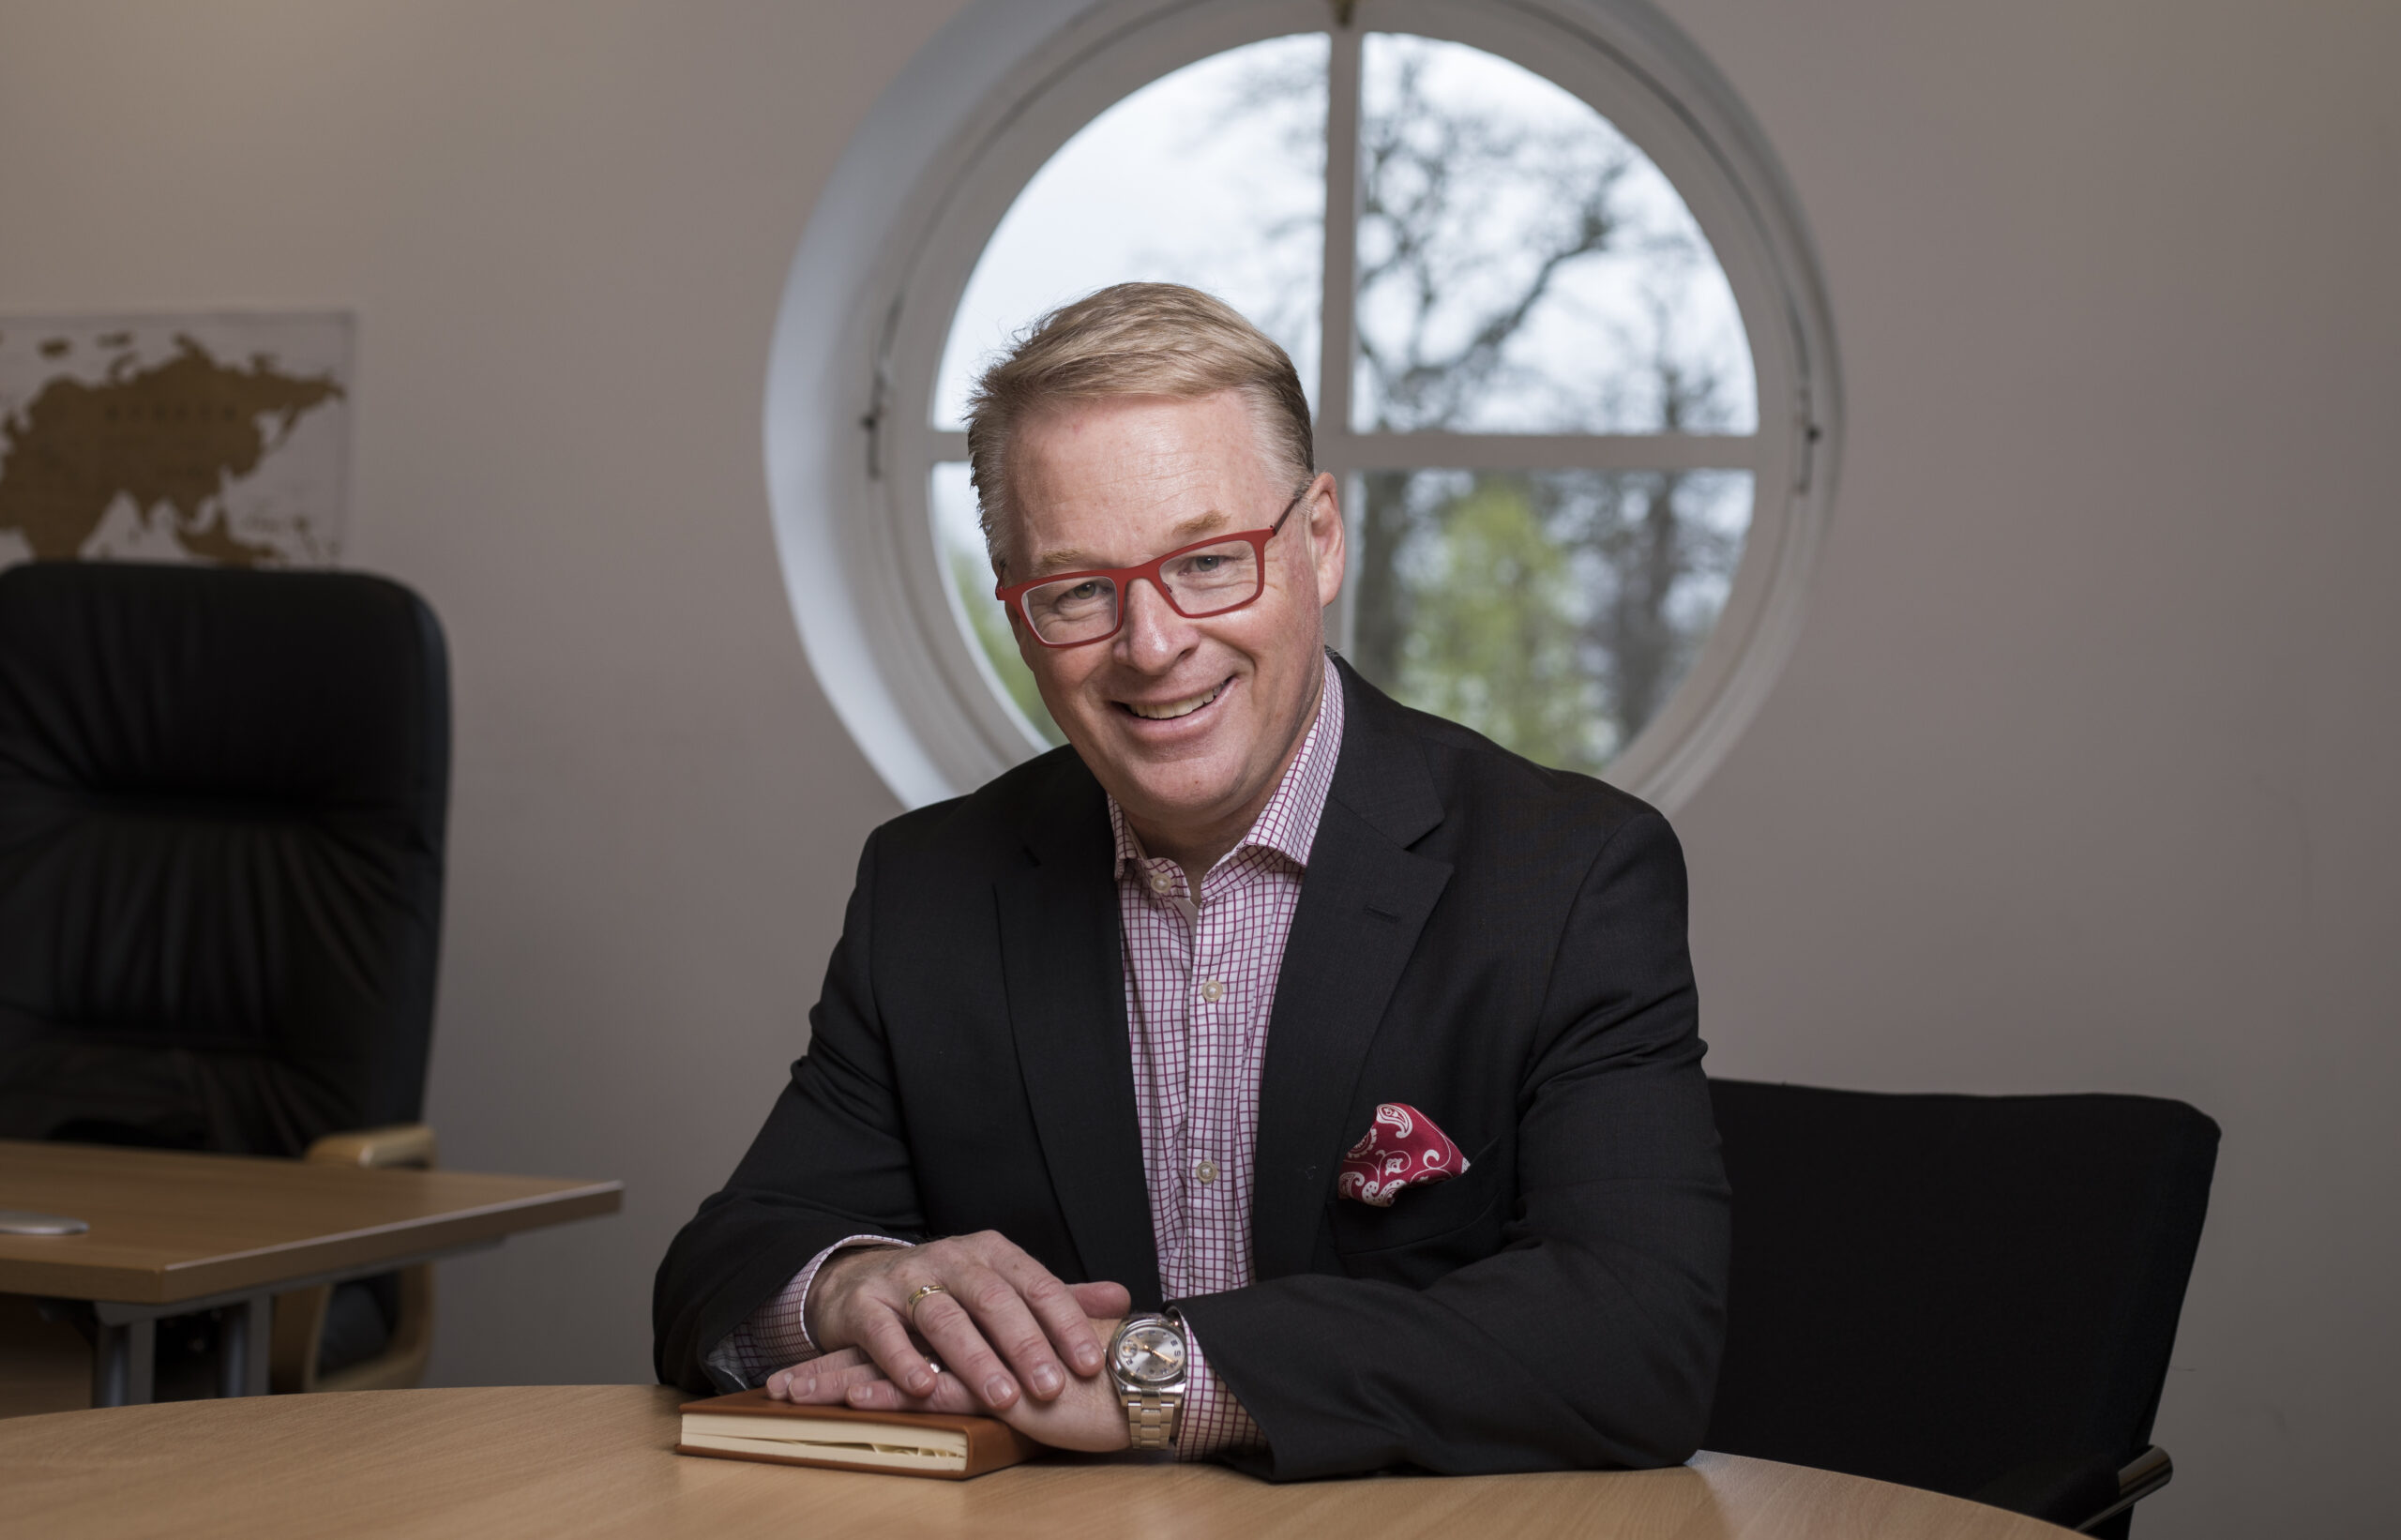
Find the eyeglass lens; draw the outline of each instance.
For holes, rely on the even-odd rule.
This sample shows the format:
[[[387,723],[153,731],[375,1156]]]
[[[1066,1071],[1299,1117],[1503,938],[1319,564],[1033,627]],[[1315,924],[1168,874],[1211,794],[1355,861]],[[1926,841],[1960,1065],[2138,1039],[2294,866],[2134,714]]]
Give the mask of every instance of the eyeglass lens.
[[[1160,571],[1161,584],[1173,606],[1189,618],[1208,615],[1246,605],[1258,596],[1263,581],[1257,549],[1247,540],[1232,540],[1181,553],[1165,563]],[[1121,625],[1123,596],[1112,579],[1087,577],[1034,586],[1024,593],[1021,602],[1026,618],[1041,641],[1053,644],[1093,641],[1113,635]]]

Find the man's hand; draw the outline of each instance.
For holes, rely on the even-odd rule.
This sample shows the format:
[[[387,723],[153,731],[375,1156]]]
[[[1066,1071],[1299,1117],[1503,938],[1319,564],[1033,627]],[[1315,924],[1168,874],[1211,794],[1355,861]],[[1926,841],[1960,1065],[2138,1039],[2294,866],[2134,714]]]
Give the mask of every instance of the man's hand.
[[[922,1400],[961,1388],[979,1404],[944,1409],[1004,1413],[1020,1401],[1020,1384],[1035,1402],[1046,1403],[1099,1374],[1106,1336],[1095,1336],[1092,1320],[1122,1317],[1130,1307],[1130,1294],[1114,1282],[1068,1286],[998,1232],[987,1231],[911,1247],[861,1250],[826,1261],[808,1289],[807,1330],[828,1356],[799,1367],[805,1371],[850,1351],[849,1367],[864,1364],[877,1369],[892,1393]],[[931,1283],[943,1288],[910,1306],[911,1296]],[[944,1373],[919,1349],[929,1344]]]
[[[861,1410],[981,1413],[988,1410],[954,1373],[937,1374],[931,1395],[914,1397],[900,1389],[860,1350],[851,1347],[777,1372],[766,1383],[770,1397],[801,1404],[842,1404]],[[1034,1440],[1055,1448],[1105,1452],[1125,1449],[1131,1441],[1126,1414],[1112,1378],[1096,1373],[1071,1381],[1065,1392],[1049,1400],[1021,1399],[996,1411],[1003,1419]],[[1119,1318],[1088,1320],[1086,1326],[1104,1344],[1116,1333]],[[1085,1284],[1077,1291],[1116,1287]]]

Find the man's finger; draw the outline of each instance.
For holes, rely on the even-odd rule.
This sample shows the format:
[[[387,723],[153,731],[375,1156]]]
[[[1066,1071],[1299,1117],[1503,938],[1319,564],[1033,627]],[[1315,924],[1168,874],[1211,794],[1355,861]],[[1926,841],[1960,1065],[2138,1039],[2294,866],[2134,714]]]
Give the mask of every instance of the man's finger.
[[[993,1260],[994,1269],[1012,1286],[1038,1323],[1046,1347],[1043,1359],[1048,1366],[1050,1346],[1082,1377],[1099,1371],[1103,1348],[1092,1331],[1087,1317],[1102,1313],[1086,1309],[1080,1301],[1076,1289],[1065,1284],[1032,1257],[1013,1246]],[[1064,1379],[1049,1387],[1034,1381],[1043,1399],[1049,1399],[1065,1387]],[[1028,1367],[1013,1351],[1012,1358],[1023,1372]]]
[[[777,1371],[765,1383],[771,1397],[799,1404],[823,1404],[839,1402],[852,1383],[884,1378],[883,1370],[857,1350],[845,1350]]]
[[[912,1397],[895,1387],[872,1361],[854,1361],[838,1365],[804,1364],[778,1373],[770,1382],[771,1393],[781,1385],[782,1397],[797,1404],[865,1404],[879,1410],[938,1411],[978,1413],[985,1410],[954,1375],[939,1372],[932,1394],[925,1397]],[[854,1399],[851,1392],[864,1389],[869,1393]]]
[[[944,1374],[931,1397],[918,1397],[906,1396],[888,1381],[880,1379],[857,1382],[850,1387],[842,1403],[862,1411],[935,1412],[956,1414],[981,1414],[987,1410],[954,1375]]]
[[[997,1348],[1019,1378],[1038,1399],[1049,1400],[1065,1390],[1068,1378],[1052,1348],[1053,1318],[1074,1317],[1075,1327],[1089,1336],[1065,1285],[1020,1253],[1001,1260],[1023,1276],[1015,1277],[998,1268],[981,1267],[957,1275],[956,1297],[967,1307],[986,1341]],[[1062,1346],[1072,1355],[1078,1338],[1070,1336]]]
[[[912,1395],[930,1395],[935,1388],[935,1366],[916,1349],[904,1323],[904,1313],[896,1308],[885,1309],[870,1308],[863,1312],[865,1346],[870,1358],[885,1376]]]
[[[1132,1313],[1132,1303],[1129,1290],[1122,1284],[1107,1280],[1067,1285],[1079,1307],[1088,1318],[1104,1321],[1119,1320]]]
[[[990,1410],[999,1411],[1016,1402],[1019,1385],[991,1348],[959,1295],[969,1291],[981,1303],[990,1305],[992,1285],[1006,1288],[988,1268],[968,1267],[952,1269],[953,1288],[924,1297],[914,1309],[914,1324],[955,1377],[962,1381]],[[902,1381],[903,1387],[918,1397],[930,1394],[933,1387]]]
[[[857,1349],[846,1349],[832,1352],[823,1353],[775,1371],[763,1383],[772,1399],[791,1399],[790,1387],[802,1382],[824,1378],[868,1361],[865,1354]]]

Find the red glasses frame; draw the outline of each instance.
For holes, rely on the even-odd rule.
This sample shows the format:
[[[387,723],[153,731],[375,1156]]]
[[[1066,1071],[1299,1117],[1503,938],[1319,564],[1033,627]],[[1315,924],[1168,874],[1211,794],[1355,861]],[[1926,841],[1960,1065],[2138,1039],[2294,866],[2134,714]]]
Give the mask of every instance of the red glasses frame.
[[[1272,525],[1265,528],[1214,536],[1167,551],[1146,563],[1128,567],[1070,570],[996,586],[994,596],[1016,612],[1027,634],[1043,647],[1063,650],[1112,640],[1125,629],[1134,581],[1146,580],[1176,613],[1188,619],[1206,618],[1235,611],[1257,602],[1266,585],[1267,547],[1315,484],[1314,480],[1298,491]],[[1235,604],[1193,614],[1178,605],[1161,575],[1165,564],[1188,552],[1238,540],[1252,544],[1260,567],[1260,585],[1249,597]],[[1115,583],[1119,596],[1116,626],[1106,634],[1072,642],[1051,642],[1042,638],[1025,610],[1022,596],[1030,590],[1053,583],[1107,577]]]

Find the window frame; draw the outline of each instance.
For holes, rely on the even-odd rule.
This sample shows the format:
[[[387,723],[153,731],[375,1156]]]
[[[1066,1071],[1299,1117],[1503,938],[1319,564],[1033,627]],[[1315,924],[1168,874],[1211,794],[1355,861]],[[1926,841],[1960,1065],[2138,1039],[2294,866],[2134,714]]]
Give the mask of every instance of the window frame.
[[[1334,42],[1329,110],[1356,125],[1360,34],[1410,33],[1475,46],[1544,76],[1593,106],[1662,169],[1710,239],[1740,308],[1758,385],[1758,430],[1751,435],[1358,433],[1350,426],[1349,303],[1335,304],[1339,274],[1350,274],[1356,219],[1328,219],[1318,438],[1320,466],[1342,476],[1354,520],[1357,473],[1369,468],[1744,470],[1754,478],[1750,528],[1716,627],[1669,701],[1610,766],[1608,779],[1670,809],[1691,795],[1755,712],[1789,654],[1833,494],[1840,409],[1831,334],[1814,258],[1785,181],[1732,92],[1674,27],[1647,6],[1620,0],[1370,0],[1340,8],[1318,0],[1113,0],[1094,6],[982,0],[938,37],[888,90],[845,153],[796,255],[772,356],[766,416],[771,505],[793,610],[820,682],[887,784],[911,806],[963,793],[1039,750],[1039,742],[971,636],[933,529],[928,491],[934,464],[965,460],[964,434],[932,427],[933,386],[955,310],[985,246],[1021,189],[1069,137],[1134,90],[1195,60],[1264,38],[1329,30],[1338,9],[1352,14]],[[948,124],[927,124],[929,107],[965,101]],[[844,300],[840,325],[825,325],[828,301]]]

